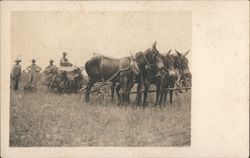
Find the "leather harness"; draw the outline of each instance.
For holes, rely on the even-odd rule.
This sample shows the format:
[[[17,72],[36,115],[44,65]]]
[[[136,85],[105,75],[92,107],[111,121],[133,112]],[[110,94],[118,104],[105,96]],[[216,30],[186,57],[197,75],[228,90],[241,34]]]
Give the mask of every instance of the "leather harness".
[[[104,80],[102,69],[103,68],[102,64],[103,58],[105,56],[101,56],[100,63],[100,68],[101,78],[102,82],[103,82],[108,82],[112,80],[121,72],[127,71],[131,69],[132,66],[126,67],[128,68],[123,68],[122,70],[121,66],[121,60],[120,62],[118,71],[115,73],[114,72],[114,76],[113,74],[107,81]],[[130,60],[133,60],[131,57]]]

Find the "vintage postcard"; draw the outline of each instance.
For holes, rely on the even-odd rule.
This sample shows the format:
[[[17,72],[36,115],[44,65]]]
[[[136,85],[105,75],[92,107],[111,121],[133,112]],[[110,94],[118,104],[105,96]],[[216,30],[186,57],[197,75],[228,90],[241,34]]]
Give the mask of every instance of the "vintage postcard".
[[[2,158],[17,157],[245,157],[249,156],[248,131],[249,123],[249,1],[235,2],[216,1],[212,2],[178,1],[69,1],[19,1],[1,2],[1,154]]]

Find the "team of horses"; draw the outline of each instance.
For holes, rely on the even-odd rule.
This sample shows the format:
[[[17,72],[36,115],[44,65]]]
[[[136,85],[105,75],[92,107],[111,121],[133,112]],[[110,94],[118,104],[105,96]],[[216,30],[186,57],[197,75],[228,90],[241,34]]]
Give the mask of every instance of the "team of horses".
[[[172,101],[173,91],[165,89],[170,88],[185,86],[191,86],[191,73],[189,70],[189,66],[187,57],[186,57],[189,51],[183,54],[175,50],[175,54],[171,54],[171,50],[164,54],[162,54],[157,50],[155,41],[152,47],[143,52],[139,52],[134,55],[117,59],[111,58],[104,56],[96,56],[87,61],[85,65],[85,68],[89,78],[86,89],[85,101],[89,103],[90,99],[91,89],[96,82],[102,82],[106,83],[111,82],[112,84],[111,89],[112,97],[112,101],[114,98],[114,94],[115,90],[118,99],[118,103],[126,105],[130,103],[130,95],[131,89],[136,82],[137,86],[137,90],[136,105],[143,105],[144,108],[147,103],[147,97],[149,88],[151,84],[156,85],[156,98],[155,105],[165,105],[168,92],[170,95],[170,102],[172,105]],[[183,92],[180,89],[179,92]],[[143,101],[142,98],[142,93],[143,95]]]

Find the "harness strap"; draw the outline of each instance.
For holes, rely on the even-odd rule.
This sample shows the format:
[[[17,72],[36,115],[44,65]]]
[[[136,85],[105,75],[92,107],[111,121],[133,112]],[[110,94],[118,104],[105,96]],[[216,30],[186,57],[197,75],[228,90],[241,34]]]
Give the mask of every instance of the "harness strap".
[[[102,72],[102,68],[103,56],[101,56],[100,63],[100,69],[101,79],[104,83],[103,73]]]
[[[144,53],[142,53],[144,58],[148,65],[152,65],[154,64],[150,64],[146,57]]]
[[[105,81],[103,77],[102,70],[102,64],[103,56],[101,56],[100,62],[100,66],[101,76],[102,82],[106,82],[105,83],[109,82],[119,75],[120,73],[126,71],[130,70],[132,66],[130,65],[129,67],[123,68],[121,66],[121,60],[120,62],[118,71],[112,75],[109,79]],[[130,60],[133,60],[131,57]]]
[[[119,75],[119,73],[130,70],[131,68],[131,66],[130,66],[126,68],[121,68],[121,62],[119,65],[119,68],[117,72],[115,73],[106,81],[105,82],[108,82],[112,80]],[[102,81],[104,82],[104,80]]]

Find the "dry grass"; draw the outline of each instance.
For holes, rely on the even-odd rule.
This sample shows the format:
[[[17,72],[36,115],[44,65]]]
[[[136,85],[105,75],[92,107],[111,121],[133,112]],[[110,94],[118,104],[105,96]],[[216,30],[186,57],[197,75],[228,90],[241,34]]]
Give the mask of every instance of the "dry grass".
[[[135,109],[130,106],[126,108],[117,105],[106,100],[91,97],[93,103],[89,105],[83,102],[83,98],[78,94],[60,94],[50,93],[43,89],[34,93],[26,92],[22,90],[15,92],[11,90],[10,109],[10,146],[17,146],[21,147],[32,146],[66,146],[70,147],[77,146],[190,146],[191,106],[191,96],[190,92],[180,95],[179,98],[174,98],[174,104],[162,109],[156,109],[150,106],[143,110],[140,108]]]

